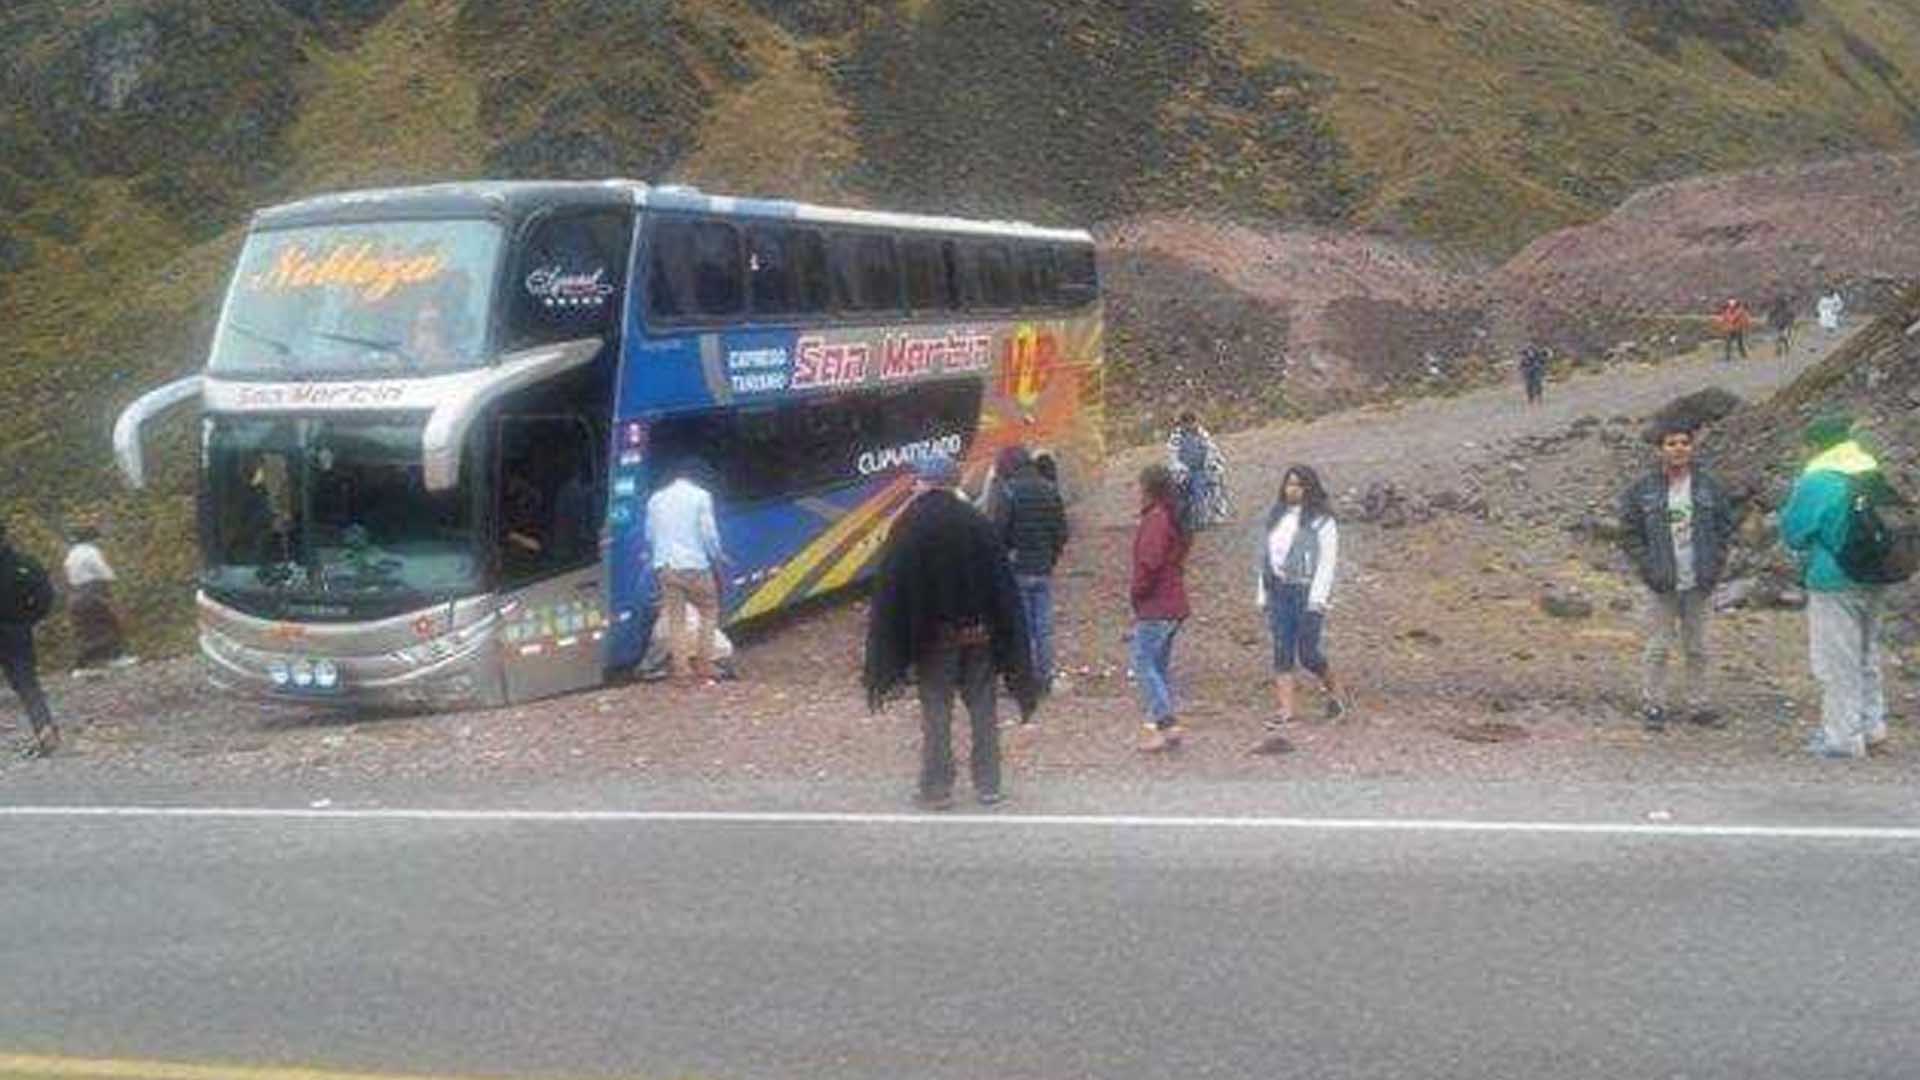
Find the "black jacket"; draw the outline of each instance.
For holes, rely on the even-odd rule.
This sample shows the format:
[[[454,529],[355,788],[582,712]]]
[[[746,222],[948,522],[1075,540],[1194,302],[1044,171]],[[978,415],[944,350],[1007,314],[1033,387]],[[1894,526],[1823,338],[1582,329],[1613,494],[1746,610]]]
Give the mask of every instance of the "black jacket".
[[[949,490],[934,490],[916,497],[893,523],[873,587],[863,679],[871,707],[876,709],[907,677],[914,663],[949,630],[981,624],[988,632],[995,669],[1002,674],[1027,714],[1037,699],[1023,610],[1007,557],[987,519]]]
[[[1667,513],[1668,484],[1664,471],[1658,468],[1627,489],[1620,498],[1619,511],[1623,547],[1632,558],[1641,579],[1655,593],[1675,592],[1678,577]],[[1710,590],[1719,582],[1729,552],[1735,517],[1724,489],[1711,474],[1695,466],[1692,473],[1694,573],[1697,589]]]
[[[1015,574],[1031,576],[1051,575],[1068,540],[1069,528],[1062,499],[1056,486],[1041,475],[1037,468],[1028,463],[1009,480],[1005,494],[996,507],[995,527],[1003,546],[1011,553]]]

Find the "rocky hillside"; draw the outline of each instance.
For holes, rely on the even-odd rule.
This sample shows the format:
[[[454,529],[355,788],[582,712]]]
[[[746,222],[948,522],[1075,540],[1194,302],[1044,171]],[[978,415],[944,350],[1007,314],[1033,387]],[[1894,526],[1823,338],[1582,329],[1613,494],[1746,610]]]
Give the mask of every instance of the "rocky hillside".
[[[1114,236],[1116,422],[1123,437],[1156,424],[1157,399],[1174,392],[1214,401],[1230,420],[1357,400],[1505,346],[1501,298],[1456,291],[1457,277],[1489,268],[1544,232],[1589,221],[1643,186],[1708,172],[1911,147],[1920,128],[1920,8],[1874,0],[1360,0],[1276,5],[1266,0],[1061,0],[556,0],[537,6],[498,0],[24,0],[0,8],[0,248],[1,470],[15,524],[42,545],[75,513],[109,511],[119,546],[144,552],[153,601],[178,595],[191,556],[182,454],[150,500],[121,495],[104,467],[110,418],[137,388],[195,365],[247,209],[319,189],[471,176],[638,176],[740,191],[1091,224]],[[1206,252],[1169,223],[1209,221]],[[1285,380],[1247,379],[1250,354]],[[1865,272],[1835,259],[1825,274]]]

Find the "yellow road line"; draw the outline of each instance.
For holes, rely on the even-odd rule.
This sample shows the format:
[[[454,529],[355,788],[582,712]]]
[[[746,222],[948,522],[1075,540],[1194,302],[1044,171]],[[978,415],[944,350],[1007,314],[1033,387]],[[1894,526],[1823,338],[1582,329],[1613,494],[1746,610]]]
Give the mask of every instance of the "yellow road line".
[[[156,1061],[0,1054],[0,1077],[40,1080],[218,1080],[480,1080],[475,1078],[388,1073],[338,1071],[300,1067],[211,1065]]]

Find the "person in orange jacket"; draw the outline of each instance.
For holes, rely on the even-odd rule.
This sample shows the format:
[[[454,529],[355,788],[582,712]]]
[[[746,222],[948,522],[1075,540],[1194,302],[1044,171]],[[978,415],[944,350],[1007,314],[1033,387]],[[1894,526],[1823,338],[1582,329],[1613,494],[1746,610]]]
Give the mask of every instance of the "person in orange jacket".
[[[1737,346],[1741,359],[1747,359],[1746,335],[1754,321],[1752,313],[1739,298],[1729,298],[1716,315],[1714,320],[1716,328],[1724,337],[1725,343],[1723,362],[1730,362]]]

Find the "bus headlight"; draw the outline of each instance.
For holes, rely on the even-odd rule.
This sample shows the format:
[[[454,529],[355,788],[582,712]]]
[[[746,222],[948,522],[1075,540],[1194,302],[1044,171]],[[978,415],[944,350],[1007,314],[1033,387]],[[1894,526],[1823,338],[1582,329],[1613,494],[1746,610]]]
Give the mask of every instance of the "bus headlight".
[[[285,660],[276,659],[270,662],[268,669],[269,679],[275,687],[285,687],[291,682],[291,669]]]
[[[320,660],[314,664],[313,673],[314,685],[321,689],[332,689],[337,687],[339,683],[339,672],[337,667],[332,661]]]
[[[297,687],[305,688],[313,685],[314,679],[314,667],[312,663],[304,658],[295,662],[292,669],[292,683]]]

